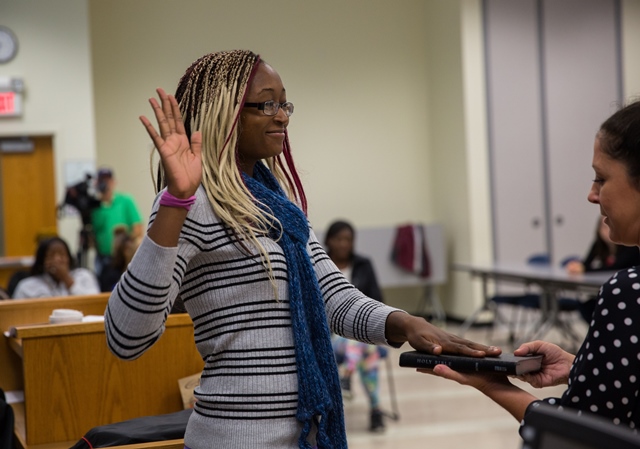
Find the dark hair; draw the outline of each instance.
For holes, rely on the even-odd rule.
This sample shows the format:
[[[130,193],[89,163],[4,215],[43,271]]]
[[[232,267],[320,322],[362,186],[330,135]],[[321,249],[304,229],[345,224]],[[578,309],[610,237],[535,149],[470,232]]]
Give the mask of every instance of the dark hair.
[[[596,259],[601,261],[605,263],[608,257],[615,255],[615,248],[612,253],[610,246],[602,237],[600,232],[600,228],[602,224],[602,217],[600,217],[596,226],[595,239],[593,246],[593,253]]]
[[[103,167],[98,170],[97,175],[98,178],[113,178],[113,170],[107,167]]]
[[[136,239],[132,235],[128,233],[125,227],[119,227],[114,230],[113,256],[112,258],[111,265],[121,273],[125,271],[130,260],[127,259],[125,252],[129,243],[135,243]]]
[[[604,122],[601,126],[598,136],[600,140],[600,148],[607,156],[624,164],[630,177],[638,189],[640,189],[640,101],[636,101],[624,107],[615,113]]]
[[[353,237],[355,237],[355,231],[353,226],[349,223],[345,221],[341,220],[337,220],[332,223],[329,227],[327,231],[324,239],[325,247],[327,247],[327,252],[330,256],[330,250],[328,246],[328,241],[339,233],[346,229],[350,231]]]
[[[39,245],[37,249],[34,263],[31,269],[31,275],[41,275],[45,273],[44,265],[46,256],[49,249],[52,244],[57,243],[61,243],[64,247],[68,256],[70,265],[70,269],[75,268],[75,263],[68,246],[66,242],[62,239],[58,237],[53,237],[46,240],[42,241]]]

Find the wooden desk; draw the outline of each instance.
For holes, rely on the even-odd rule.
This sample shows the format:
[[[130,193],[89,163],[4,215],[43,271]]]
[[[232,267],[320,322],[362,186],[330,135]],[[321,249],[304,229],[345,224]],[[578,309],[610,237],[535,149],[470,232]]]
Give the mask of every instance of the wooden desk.
[[[112,355],[107,347],[103,322],[51,325],[17,326],[15,338],[10,338],[10,347],[22,359],[24,392],[24,418],[16,417],[16,435],[20,447],[32,449],[33,445],[49,445],[53,443],[74,443],[93,427],[143,416],[176,412],[183,409],[177,379],[200,372],[204,364],[193,342],[193,324],[187,314],[177,314],[168,316],[165,333],[156,344],[137,360],[124,362]],[[21,421],[24,427],[18,428]]]
[[[0,301],[0,350],[0,386],[4,391],[23,390],[22,361],[10,347],[9,341],[3,333],[13,326],[29,325],[36,323],[47,323],[52,310],[62,308],[79,310],[85,315],[103,315],[109,296],[109,292],[96,295],[74,296],[51,298],[9,300]]]

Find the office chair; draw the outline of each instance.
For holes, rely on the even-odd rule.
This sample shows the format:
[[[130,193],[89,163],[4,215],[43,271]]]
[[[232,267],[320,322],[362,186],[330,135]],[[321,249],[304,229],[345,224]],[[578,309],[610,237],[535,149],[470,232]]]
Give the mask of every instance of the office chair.
[[[496,328],[502,321],[508,324],[508,341],[513,346],[518,339],[516,338],[520,330],[522,318],[522,313],[528,310],[533,310],[540,309],[540,294],[536,292],[530,292],[532,293],[495,295],[489,299],[494,312],[494,317],[493,324],[489,329],[489,340],[493,340],[493,335]],[[545,254],[534,254],[527,259],[527,264],[532,265],[547,265],[550,263],[549,256]],[[512,308],[511,318],[506,320],[500,310],[500,306],[508,306]]]
[[[18,284],[21,280],[25,279],[30,276],[30,272],[26,270],[19,270],[12,274],[9,279],[8,284],[6,290],[9,296],[12,297],[15,290]]]

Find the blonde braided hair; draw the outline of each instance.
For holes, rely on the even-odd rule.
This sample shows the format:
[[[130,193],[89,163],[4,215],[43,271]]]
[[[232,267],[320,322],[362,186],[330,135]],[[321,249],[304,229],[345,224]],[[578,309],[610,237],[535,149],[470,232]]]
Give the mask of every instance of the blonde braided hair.
[[[246,93],[253,74],[260,63],[264,63],[257,54],[244,50],[234,50],[208,54],[195,61],[186,71],[179,82],[176,93],[188,137],[195,131],[202,131],[202,183],[214,211],[221,221],[228,226],[246,251],[250,252],[249,246],[256,248],[275,288],[275,281],[267,251],[257,238],[276,226],[282,234],[281,224],[265,205],[259,204],[244,184],[238,163],[237,146],[241,131],[239,120]],[[306,213],[306,199],[290,156],[287,137],[284,144],[286,168],[278,156],[264,160],[291,200],[302,206]],[[163,167],[160,161],[156,183],[158,191],[166,186]]]

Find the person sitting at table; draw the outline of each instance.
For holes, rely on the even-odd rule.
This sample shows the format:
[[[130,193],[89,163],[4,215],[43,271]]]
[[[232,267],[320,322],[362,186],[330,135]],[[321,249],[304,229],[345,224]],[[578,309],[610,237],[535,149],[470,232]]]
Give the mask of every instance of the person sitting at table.
[[[76,268],[67,243],[59,237],[53,237],[40,243],[36,251],[35,260],[28,277],[20,281],[12,295],[12,299],[51,297],[63,296],[96,294],[100,292],[98,281],[93,272],[84,268]]]
[[[606,271],[615,271],[633,266],[640,265],[640,249],[636,246],[627,246],[615,243],[609,238],[609,228],[604,220],[605,217],[601,216],[598,220],[594,240],[585,259],[583,260],[572,260],[567,263],[565,267],[568,273],[575,274],[579,274],[587,272]]]
[[[618,270],[601,288],[586,338],[575,356],[550,343],[539,341],[525,343],[514,351],[514,355],[540,354],[544,356],[541,371],[520,377],[536,388],[565,384],[569,386],[560,398],[547,398],[542,401],[552,405],[594,413],[610,420],[615,424],[636,429],[640,426],[640,402],[637,397],[640,386],[640,295],[640,266]],[[609,228],[609,238],[618,245],[640,246],[640,100],[620,109],[603,123],[595,139],[592,165],[596,175],[587,199],[598,206],[604,222]],[[535,396],[511,383],[506,376],[471,374],[457,372],[444,365],[436,365],[433,370],[420,370],[474,387],[511,413],[519,422],[526,423],[528,412],[540,402]]]
[[[577,260],[569,261],[565,267],[568,273],[573,274],[581,274],[587,272],[610,271],[616,271],[621,269],[640,265],[640,252],[638,247],[634,246],[631,247],[614,243],[609,237],[609,229],[604,221],[604,217],[601,216],[598,221],[594,240],[586,257],[583,261]],[[587,323],[590,322],[595,308],[596,297],[592,297],[587,300],[580,303],[579,307],[579,311],[582,317]]]

